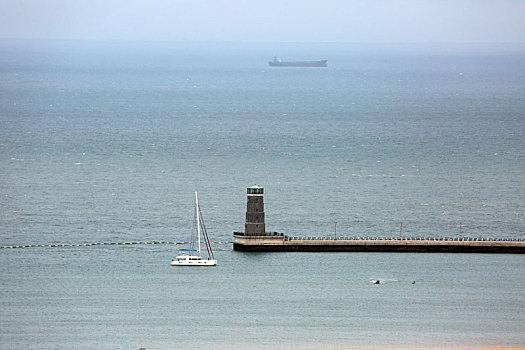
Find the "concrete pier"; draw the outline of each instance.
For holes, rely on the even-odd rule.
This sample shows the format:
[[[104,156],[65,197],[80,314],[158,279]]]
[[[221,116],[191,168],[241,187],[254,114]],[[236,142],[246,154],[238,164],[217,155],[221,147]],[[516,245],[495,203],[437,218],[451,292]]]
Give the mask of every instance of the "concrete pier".
[[[434,252],[441,253],[504,253],[521,254],[525,253],[525,240],[495,239],[467,238],[373,238],[350,237],[334,238],[312,237],[307,238],[289,237],[281,233],[268,233],[258,236],[247,236],[240,232],[235,232],[233,247],[235,251],[260,252],[421,252],[430,253]]]
[[[335,238],[317,237],[300,238],[287,236],[282,233],[274,232],[266,232],[266,227],[264,209],[264,189],[257,185],[247,187],[247,205],[245,227],[245,232],[234,232],[234,238],[233,249],[239,251],[264,252],[419,252],[464,253],[508,253],[521,254],[525,253],[525,240],[470,238],[409,238],[401,237],[397,238],[365,237],[339,237]]]

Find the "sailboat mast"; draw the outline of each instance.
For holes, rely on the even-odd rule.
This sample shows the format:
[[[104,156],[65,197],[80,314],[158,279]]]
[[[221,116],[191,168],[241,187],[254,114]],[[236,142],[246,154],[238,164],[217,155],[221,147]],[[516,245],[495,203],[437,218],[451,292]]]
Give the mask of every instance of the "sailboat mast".
[[[200,257],[201,247],[201,231],[199,211],[198,197],[198,193],[196,192],[195,191],[196,211],[197,228],[198,236],[198,254]]]

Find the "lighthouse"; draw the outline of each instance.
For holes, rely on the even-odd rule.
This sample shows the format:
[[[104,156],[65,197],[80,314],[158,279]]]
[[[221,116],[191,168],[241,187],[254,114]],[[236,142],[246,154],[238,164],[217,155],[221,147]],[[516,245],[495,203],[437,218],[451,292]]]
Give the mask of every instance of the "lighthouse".
[[[245,227],[244,236],[261,236],[265,235],[265,225],[264,202],[264,189],[257,185],[255,185],[247,188],[247,205]]]

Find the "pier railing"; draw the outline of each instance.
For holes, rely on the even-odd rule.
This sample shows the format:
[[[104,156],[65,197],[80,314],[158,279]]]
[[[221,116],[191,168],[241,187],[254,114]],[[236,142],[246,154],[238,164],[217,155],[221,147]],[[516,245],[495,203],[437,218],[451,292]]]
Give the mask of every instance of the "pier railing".
[[[517,238],[496,238],[474,237],[427,237],[423,236],[409,237],[369,237],[367,236],[359,237],[309,237],[284,236],[285,241],[324,241],[400,241],[421,241],[438,242],[442,241],[449,242],[524,242],[525,239]]]

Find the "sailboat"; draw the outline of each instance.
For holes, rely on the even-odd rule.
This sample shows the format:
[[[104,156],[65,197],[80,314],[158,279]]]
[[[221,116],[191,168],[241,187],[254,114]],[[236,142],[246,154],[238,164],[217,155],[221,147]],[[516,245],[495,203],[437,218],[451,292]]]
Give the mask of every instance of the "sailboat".
[[[213,266],[217,265],[217,261],[214,257],[210,242],[206,230],[200,209],[198,199],[198,193],[195,191],[195,213],[197,232],[197,249],[179,249],[183,253],[171,260],[171,266]],[[202,233],[206,248],[208,257],[206,259],[201,256],[201,233]],[[192,242],[191,246],[192,248],[195,242]]]

